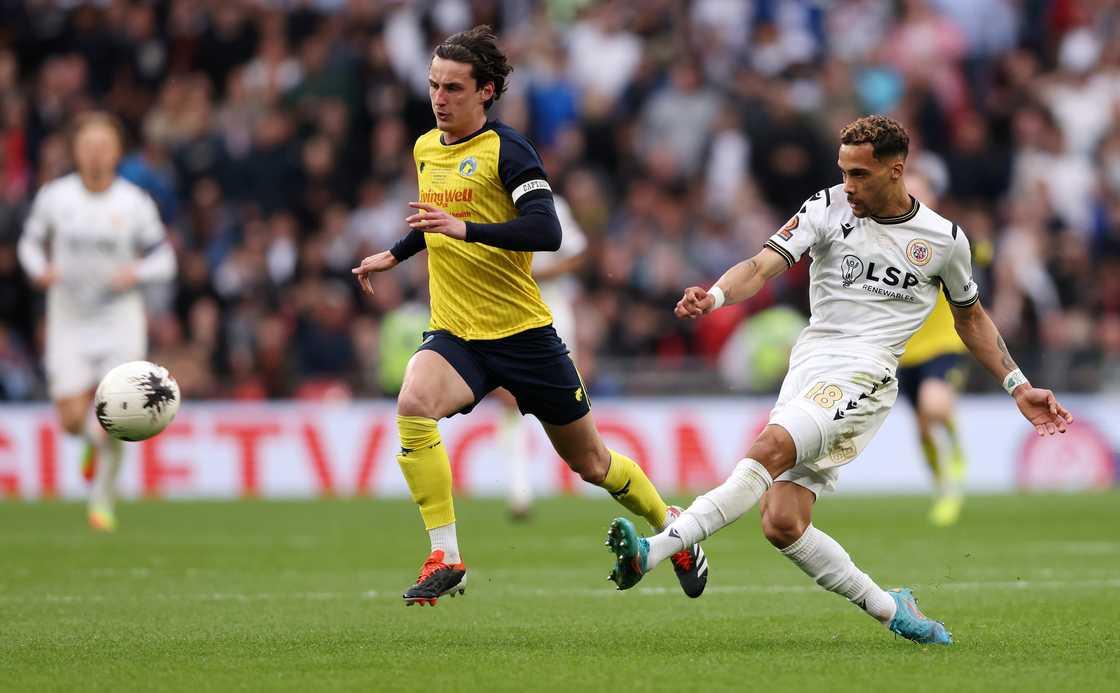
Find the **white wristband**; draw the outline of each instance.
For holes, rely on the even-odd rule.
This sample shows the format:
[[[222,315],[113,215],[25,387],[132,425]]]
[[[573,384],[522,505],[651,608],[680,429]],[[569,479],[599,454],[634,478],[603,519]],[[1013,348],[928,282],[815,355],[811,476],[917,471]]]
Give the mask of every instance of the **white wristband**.
[[[708,294],[714,298],[714,305],[712,309],[713,311],[723,306],[725,302],[726,297],[722,289],[718,286],[713,286],[708,290]]]
[[[1016,369],[1005,376],[1002,385],[1008,394],[1012,394],[1018,386],[1029,383],[1027,379],[1020,369]]]

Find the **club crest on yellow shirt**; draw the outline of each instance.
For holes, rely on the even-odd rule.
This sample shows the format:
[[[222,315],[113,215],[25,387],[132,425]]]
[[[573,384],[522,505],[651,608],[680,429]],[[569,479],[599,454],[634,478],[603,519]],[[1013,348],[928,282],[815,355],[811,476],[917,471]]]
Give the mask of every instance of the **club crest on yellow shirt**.
[[[465,177],[470,177],[477,169],[477,162],[474,156],[469,156],[460,162],[458,169],[459,174]]]

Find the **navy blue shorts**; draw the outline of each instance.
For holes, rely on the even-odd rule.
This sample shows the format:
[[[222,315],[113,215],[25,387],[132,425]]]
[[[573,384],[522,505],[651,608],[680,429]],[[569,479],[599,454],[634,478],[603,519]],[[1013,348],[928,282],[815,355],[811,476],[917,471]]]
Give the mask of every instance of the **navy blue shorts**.
[[[542,422],[554,425],[564,425],[575,421],[590,412],[590,404],[579,375],[566,347],[553,327],[548,326],[531,329],[495,340],[464,340],[444,330],[424,332],[425,340],[417,350],[431,350],[443,356],[471,388],[475,401],[457,413],[468,413],[492,390],[502,386],[513,395],[522,414],[534,414]]]
[[[965,364],[962,354],[954,353],[946,353],[919,364],[907,367],[901,367],[897,369],[897,377],[900,390],[915,409],[917,408],[919,390],[922,382],[930,378],[944,380],[957,389],[963,386],[966,375]]]

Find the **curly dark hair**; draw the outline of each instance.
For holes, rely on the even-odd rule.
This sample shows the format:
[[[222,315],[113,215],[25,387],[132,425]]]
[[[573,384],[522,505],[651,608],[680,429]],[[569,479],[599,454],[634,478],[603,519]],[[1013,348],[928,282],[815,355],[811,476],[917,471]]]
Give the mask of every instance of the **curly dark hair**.
[[[506,79],[513,69],[504,53],[498,48],[495,34],[489,25],[479,25],[469,30],[449,36],[435,48],[434,55],[446,60],[470,64],[472,68],[471,75],[480,89],[488,82],[493,82],[495,90],[493,96],[483,104],[487,110],[507,89]]]
[[[904,159],[908,156],[909,137],[902,125],[893,119],[880,115],[868,115],[860,118],[848,124],[841,130],[840,139],[841,144],[851,145],[872,144],[874,157],[878,160],[888,159],[899,156]]]

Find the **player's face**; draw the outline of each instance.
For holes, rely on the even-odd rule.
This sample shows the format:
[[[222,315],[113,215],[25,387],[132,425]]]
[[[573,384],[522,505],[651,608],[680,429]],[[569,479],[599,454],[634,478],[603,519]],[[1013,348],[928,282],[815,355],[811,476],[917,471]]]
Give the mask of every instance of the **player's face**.
[[[888,205],[892,188],[901,178],[903,165],[900,158],[881,162],[874,157],[872,144],[849,145],[845,144],[840,146],[838,164],[843,176],[845,195],[854,215],[858,218],[877,215]]]
[[[121,145],[116,131],[109,125],[98,123],[91,123],[82,127],[75,137],[74,148],[75,164],[80,174],[101,178],[111,175],[115,170],[121,155]]]
[[[436,127],[441,131],[460,136],[468,135],[480,127],[480,121],[485,121],[485,102],[494,95],[494,85],[489,81],[480,88],[471,74],[472,68],[470,64],[446,60],[437,56],[433,58],[429,72],[429,91],[432,108],[436,119]]]

